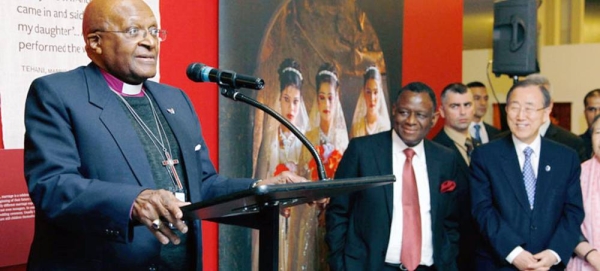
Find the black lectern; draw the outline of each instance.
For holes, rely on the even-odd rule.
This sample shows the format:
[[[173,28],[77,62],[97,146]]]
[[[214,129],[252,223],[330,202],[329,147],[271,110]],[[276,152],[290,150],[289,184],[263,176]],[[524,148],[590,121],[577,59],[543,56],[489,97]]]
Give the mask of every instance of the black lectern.
[[[396,178],[392,175],[381,176],[349,179],[345,179],[277,185],[265,185],[185,206],[181,208],[187,217],[195,215],[201,219],[226,224],[258,229],[260,233],[259,242],[259,270],[278,270],[279,232],[279,207],[288,207],[311,202],[320,199],[361,190],[394,182]]]
[[[235,101],[240,101],[255,107],[272,116],[286,127],[303,143],[315,160],[317,166],[318,182],[297,183],[278,185],[264,185],[189,205],[181,208],[187,218],[195,216],[201,219],[226,224],[258,229],[260,233],[259,242],[259,270],[278,270],[279,244],[279,207],[288,207],[311,202],[320,199],[361,190],[394,182],[396,178],[392,175],[349,179],[333,180],[327,178],[321,158],[315,148],[302,133],[291,122],[269,107],[241,93],[236,89],[246,86],[236,84],[236,73],[227,71],[231,77],[226,80],[222,80],[220,72],[215,75],[221,90],[222,95]],[[203,76],[206,66],[200,63],[191,63],[186,72],[191,81],[200,82],[213,80],[197,80]],[[263,79],[256,78],[257,83]],[[258,89],[262,89],[263,82]]]

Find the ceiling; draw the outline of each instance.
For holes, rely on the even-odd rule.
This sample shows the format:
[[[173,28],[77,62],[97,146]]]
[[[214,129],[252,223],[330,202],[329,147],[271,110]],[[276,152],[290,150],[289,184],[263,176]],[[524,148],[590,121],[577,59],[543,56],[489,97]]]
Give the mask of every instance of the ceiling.
[[[493,1],[489,0],[464,0],[463,34],[463,50],[475,49],[492,48],[493,17]]]
[[[492,48],[493,15],[494,11],[494,0],[463,0],[464,6],[463,31],[463,50]],[[583,43],[596,43],[600,42],[600,0],[584,0],[585,4],[583,32]],[[544,0],[547,1],[562,1],[561,4],[563,7],[571,4],[569,0]]]

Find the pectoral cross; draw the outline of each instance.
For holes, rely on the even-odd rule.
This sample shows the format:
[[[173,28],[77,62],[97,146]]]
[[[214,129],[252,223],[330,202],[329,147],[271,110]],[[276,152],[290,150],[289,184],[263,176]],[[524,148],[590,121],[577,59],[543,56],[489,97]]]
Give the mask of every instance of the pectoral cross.
[[[172,158],[169,152],[165,151],[166,160],[162,161],[162,165],[166,167],[171,174],[179,190],[183,189],[180,179],[177,172],[175,168],[175,164],[179,164],[179,163],[178,159],[172,159]]]

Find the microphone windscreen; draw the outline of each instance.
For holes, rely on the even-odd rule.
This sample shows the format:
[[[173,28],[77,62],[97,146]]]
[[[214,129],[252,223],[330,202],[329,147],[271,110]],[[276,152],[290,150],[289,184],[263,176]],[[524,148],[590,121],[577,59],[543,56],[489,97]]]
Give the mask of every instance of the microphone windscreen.
[[[204,82],[203,78],[202,77],[202,72],[204,68],[207,66],[201,63],[191,63],[188,67],[186,73],[189,79],[195,82]]]

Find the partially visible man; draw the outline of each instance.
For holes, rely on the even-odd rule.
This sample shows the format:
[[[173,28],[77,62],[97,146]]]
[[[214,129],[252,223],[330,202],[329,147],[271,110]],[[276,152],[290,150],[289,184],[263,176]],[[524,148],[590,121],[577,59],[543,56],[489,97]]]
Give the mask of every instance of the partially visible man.
[[[440,130],[433,140],[455,151],[462,156],[464,168],[468,171],[468,165],[470,161],[470,155],[476,145],[481,144],[472,138],[469,132],[469,126],[473,120],[474,116],[473,95],[469,89],[464,85],[460,83],[453,83],[445,86],[441,94],[441,104],[439,108],[440,115],[445,119],[444,128]]]
[[[28,270],[202,270],[201,222],[197,218],[184,219],[180,206],[249,188],[258,184],[303,181],[298,177],[286,172],[283,177],[259,181],[248,179],[229,179],[217,174],[210,160],[198,118],[189,99],[182,90],[147,80],[155,75],[160,42],[166,38],[166,31],[159,28],[153,13],[143,0],[92,0],[86,8],[83,17],[83,35],[86,52],[93,63],[70,71],[40,77],[32,82],[26,101],[25,114],[24,170],[30,195],[36,209],[34,237],[28,261]]]
[[[463,178],[468,179],[470,158],[472,152],[475,147],[481,144],[479,141],[473,139],[469,132],[469,127],[473,120],[474,116],[473,95],[470,90],[464,85],[460,83],[453,83],[445,86],[441,94],[441,104],[439,108],[439,113],[445,120],[444,128],[433,138],[433,141],[441,144],[452,150],[463,159],[459,159],[460,173]],[[459,198],[460,220],[460,236],[458,262],[458,266],[459,270],[473,270],[474,266],[473,255],[478,234],[470,212],[470,197],[467,195]]]
[[[563,145],[541,137],[539,131],[543,122],[549,120],[551,99],[549,93],[544,86],[528,79],[514,84],[507,94],[507,120],[511,133],[502,138],[476,148],[472,155],[470,184],[472,201],[472,212],[484,240],[475,254],[477,270],[564,270],[581,235],[580,227],[584,216],[581,191],[579,182],[580,172],[580,163],[575,151]]]
[[[586,149],[583,140],[573,133],[557,125],[553,124],[550,117],[542,124],[540,128],[540,132],[541,136],[550,139],[554,141],[565,145],[575,150],[578,154],[581,163],[590,158],[586,153]],[[542,85],[551,93],[552,89],[550,81],[544,76],[536,73],[537,74],[531,74],[526,77],[526,79],[537,84]],[[549,106],[550,112],[552,112],[553,102],[552,100]]]
[[[394,184],[378,187],[341,196],[332,197],[326,215],[326,241],[330,249],[329,262],[331,270],[427,270],[457,270],[456,262],[459,234],[457,199],[466,188],[465,180],[460,178],[458,170],[458,156],[448,149],[424,138],[437,120],[435,95],[429,86],[415,81],[401,88],[393,108],[393,130],[352,139],[343,157],[336,173],[336,179],[394,174],[397,180]]]
[[[591,129],[593,121],[596,115],[600,115],[600,89],[594,89],[586,94],[584,98],[584,113],[588,127],[584,133],[578,136],[583,140],[586,149],[585,153],[588,159],[594,156],[592,145],[591,136]]]
[[[486,86],[482,83],[478,81],[473,81],[466,85],[468,89],[472,92],[473,96],[475,112],[474,114],[474,118],[469,127],[469,131],[471,135],[471,137],[477,140],[483,144],[488,142],[499,134],[500,130],[489,124],[484,122],[483,119],[487,111],[488,107],[489,95],[488,95]]]

